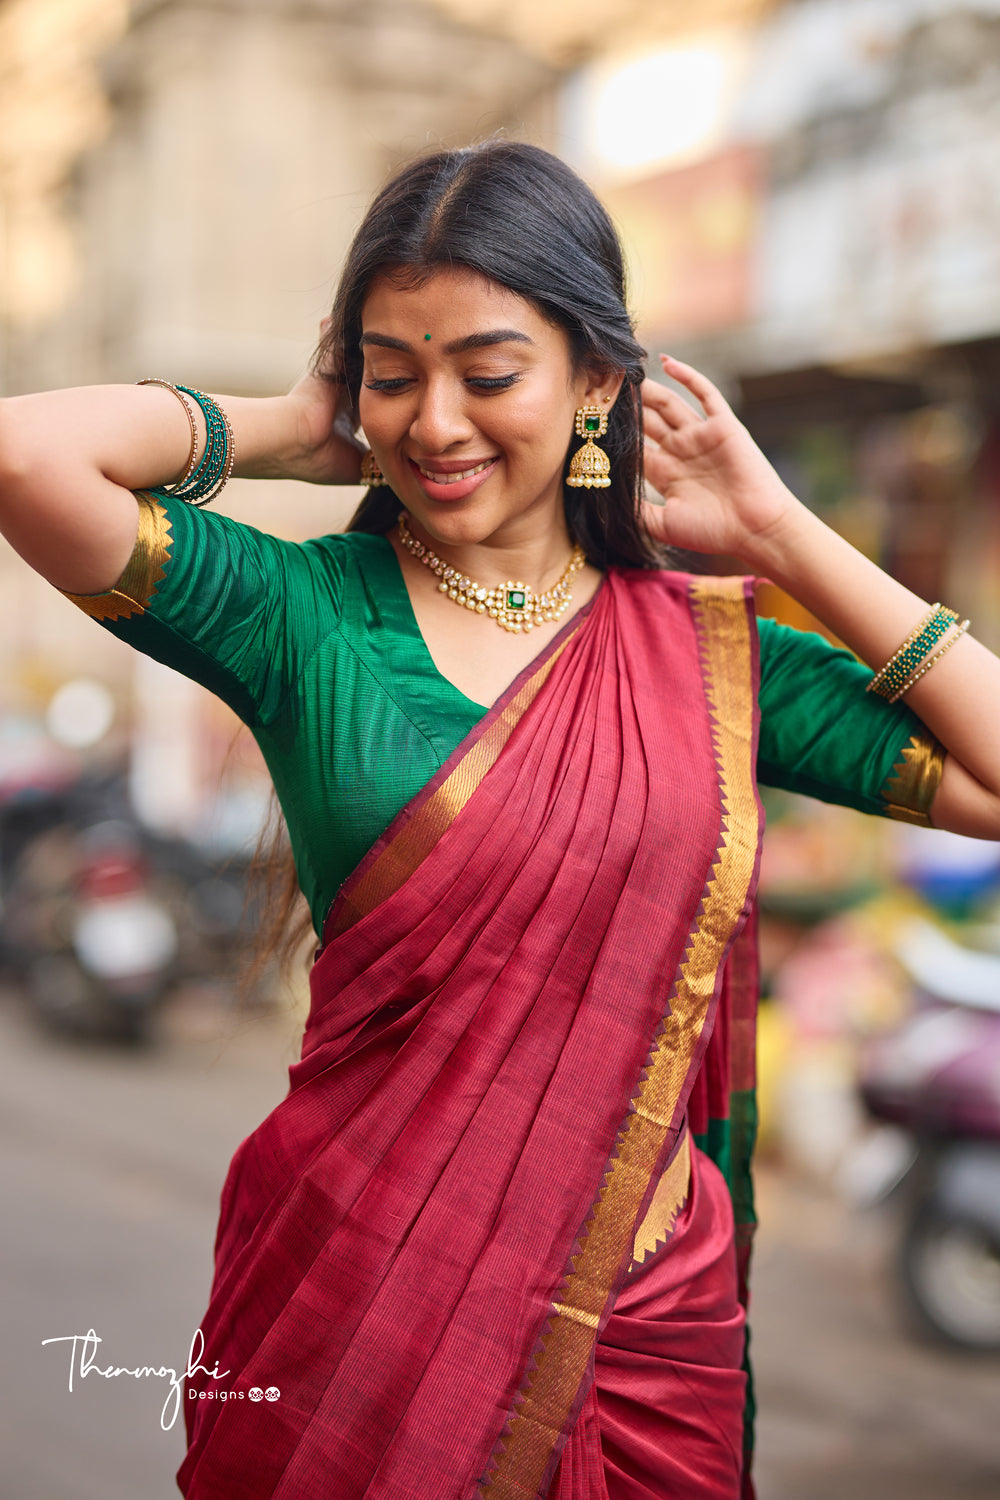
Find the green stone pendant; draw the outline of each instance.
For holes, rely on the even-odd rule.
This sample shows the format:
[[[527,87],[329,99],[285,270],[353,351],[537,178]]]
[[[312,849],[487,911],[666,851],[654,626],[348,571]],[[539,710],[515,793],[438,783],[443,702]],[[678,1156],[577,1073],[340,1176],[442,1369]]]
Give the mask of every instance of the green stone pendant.
[[[514,589],[510,589],[506,591],[506,607],[510,610],[516,610],[520,611],[524,610],[526,603],[526,596],[524,590]]]

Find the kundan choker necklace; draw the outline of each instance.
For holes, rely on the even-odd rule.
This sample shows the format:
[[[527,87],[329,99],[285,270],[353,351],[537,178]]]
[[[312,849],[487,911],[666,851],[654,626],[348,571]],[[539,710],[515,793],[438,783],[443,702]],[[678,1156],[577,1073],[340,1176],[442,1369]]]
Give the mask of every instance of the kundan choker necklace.
[[[490,589],[445,564],[431,549],[418,541],[408,529],[406,513],[401,512],[398,519],[398,533],[403,546],[441,580],[437,588],[460,606],[481,614],[488,614],[503,629],[512,633],[526,632],[544,623],[559,620],[571,602],[573,577],[584,567],[585,556],[579,545],[575,545],[567,568],[556,584],[542,594],[536,594],[519,580]]]

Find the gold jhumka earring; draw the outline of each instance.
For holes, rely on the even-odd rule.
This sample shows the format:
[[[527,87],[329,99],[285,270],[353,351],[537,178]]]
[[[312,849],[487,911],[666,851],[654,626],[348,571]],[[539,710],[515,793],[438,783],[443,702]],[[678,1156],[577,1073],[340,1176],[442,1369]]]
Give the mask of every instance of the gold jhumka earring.
[[[577,410],[575,418],[575,434],[585,441],[572,458],[566,482],[570,487],[604,488],[610,486],[610,461],[607,454],[594,441],[604,436],[608,427],[608,413],[599,406],[584,406]]]
[[[373,452],[369,449],[363,456],[361,461],[360,484],[366,487],[376,487],[385,483],[384,476],[381,472]]]

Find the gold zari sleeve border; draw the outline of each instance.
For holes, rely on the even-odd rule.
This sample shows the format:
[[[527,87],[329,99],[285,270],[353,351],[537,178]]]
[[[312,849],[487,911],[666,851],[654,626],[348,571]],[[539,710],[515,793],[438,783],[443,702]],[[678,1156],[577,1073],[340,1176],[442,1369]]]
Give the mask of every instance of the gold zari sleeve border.
[[[942,776],[945,752],[944,747],[927,731],[912,735],[883,787],[881,795],[887,805],[887,815],[894,819],[925,827],[931,827],[930,810]]]
[[[103,622],[112,622],[143,613],[164,575],[172,544],[171,526],[165,507],[151,494],[141,491],[136,493],[139,513],[138,535],[131,556],[117,583],[110,589],[100,594],[82,595],[62,591],[68,599],[93,619]]]

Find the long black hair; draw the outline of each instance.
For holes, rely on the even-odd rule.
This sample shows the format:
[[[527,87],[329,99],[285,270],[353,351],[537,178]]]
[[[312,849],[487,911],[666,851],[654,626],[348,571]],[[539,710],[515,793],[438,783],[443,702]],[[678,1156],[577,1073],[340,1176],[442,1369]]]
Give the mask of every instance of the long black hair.
[[[588,186],[559,158],[533,145],[492,139],[467,148],[443,151],[418,159],[397,173],[375,198],[351,246],[334,301],[330,326],[315,355],[314,368],[347,383],[356,419],[363,367],[361,310],[376,277],[401,273],[412,286],[442,267],[468,269],[530,301],[553,324],[566,330],[575,369],[624,372],[624,382],[601,443],[611,461],[611,486],[606,490],[563,487],[567,528],[593,565],[658,566],[664,558],[641,524],[641,406],[639,394],[645,352],[637,342],[626,305],[625,271],[620,243],[610,217]],[[384,533],[392,528],[400,503],[386,485],[372,488],[353,516],[349,530]]]

